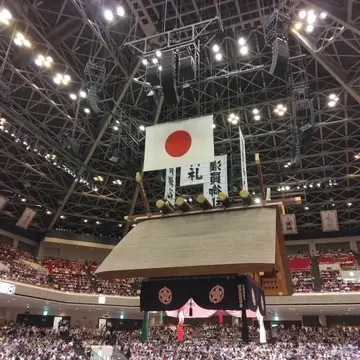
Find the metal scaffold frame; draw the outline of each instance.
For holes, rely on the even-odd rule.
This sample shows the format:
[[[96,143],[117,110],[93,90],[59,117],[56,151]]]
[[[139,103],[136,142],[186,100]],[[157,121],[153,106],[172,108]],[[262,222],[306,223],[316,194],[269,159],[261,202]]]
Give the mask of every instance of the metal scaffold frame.
[[[141,170],[144,147],[144,126],[206,114],[214,114],[216,154],[232,154],[232,162],[240,164],[240,145],[238,128],[240,124],[246,145],[247,174],[249,191],[259,194],[254,153],[261,153],[264,187],[271,188],[272,200],[292,196],[302,196],[306,204],[290,206],[287,211],[296,213],[299,231],[320,230],[319,210],[338,209],[340,229],[359,228],[360,206],[358,195],[360,120],[360,94],[358,89],[360,44],[360,19],[351,1],[344,9],[318,1],[288,1],[286,5],[275,2],[274,6],[287,14],[295,22],[299,11],[304,8],[327,12],[327,18],[317,25],[311,34],[301,31],[289,33],[290,66],[302,63],[307,72],[308,89],[314,112],[313,147],[300,155],[300,166],[289,169],[284,167],[291,159],[287,138],[289,128],[293,122],[291,112],[279,118],[272,110],[280,102],[291,108],[292,95],[288,88],[288,81],[269,74],[272,55],[263,35],[263,24],[273,10],[264,6],[263,2],[207,2],[199,4],[192,0],[186,0],[180,10],[172,1],[147,6],[139,0],[137,10],[130,0],[124,4],[126,16],[111,23],[104,20],[101,6],[82,0],[67,0],[60,8],[50,8],[25,0],[27,11],[6,1],[16,21],[8,28],[4,28],[0,40],[1,80],[11,88],[9,101],[2,100],[2,114],[9,132],[0,131],[0,168],[0,192],[10,200],[0,219],[4,223],[13,224],[27,205],[39,211],[31,227],[42,233],[50,229],[61,230],[119,239],[129,229],[122,220],[124,215],[144,212],[143,206],[137,195],[134,173]],[[180,102],[178,107],[168,106],[161,95],[161,89],[149,87],[145,80],[146,69],[140,60],[154,55],[158,49],[182,49],[199,52],[197,80],[188,82],[193,98],[188,98],[179,84]],[[69,94],[85,87],[87,82],[84,71],[89,60],[104,66],[106,72],[100,98],[102,112],[100,116],[89,116],[84,111],[87,102],[70,101]],[[164,175],[161,171],[144,174],[144,182],[151,208],[164,192]],[[20,51],[13,43],[13,35],[17,30],[27,35],[34,45],[33,51]],[[34,65],[35,49],[54,58],[54,70],[40,69]],[[56,86],[51,77],[55,70],[72,76],[70,88]],[[241,184],[241,168],[233,165],[230,188]],[[243,35],[250,50],[246,57],[239,54],[238,39]],[[231,111],[239,114],[240,123],[234,127],[226,120]],[[327,98],[332,92],[340,98],[337,107],[329,108]],[[212,48],[216,42],[224,55],[222,61],[216,61]],[[79,145],[79,154],[64,146],[64,138]],[[196,195],[194,188],[177,189],[190,197]],[[255,121],[252,114],[254,107],[260,110],[261,120]],[[56,160],[50,161],[46,154],[56,155]],[[288,186],[290,190],[283,193],[280,185]],[[166,8],[166,16],[159,11]]]

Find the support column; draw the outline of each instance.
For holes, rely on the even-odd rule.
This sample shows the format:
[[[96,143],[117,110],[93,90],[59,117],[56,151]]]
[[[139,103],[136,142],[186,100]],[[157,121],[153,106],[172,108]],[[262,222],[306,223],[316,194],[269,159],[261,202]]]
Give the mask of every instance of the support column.
[[[154,327],[156,324],[156,316],[157,314],[152,313],[150,314],[149,315],[149,321],[148,326],[150,327]]]
[[[316,244],[312,242],[309,245],[309,252],[311,257],[316,256]]]
[[[357,242],[356,240],[350,240],[349,242],[350,248],[354,253],[358,253],[358,249]]]
[[[41,242],[38,248],[37,257],[40,261],[41,260],[44,258],[45,247],[44,246],[44,241],[41,241]]]
[[[321,326],[325,327],[327,326],[327,322],[326,317],[324,314],[320,314],[322,315],[319,315],[319,322]]]
[[[239,318],[235,317],[232,317],[232,326],[237,327],[239,327]]]
[[[259,324],[259,335],[260,343],[263,344],[267,342],[266,337],[266,330],[264,324],[264,318],[261,314],[258,308],[256,312],[258,322]]]
[[[311,260],[311,272],[314,278],[314,291],[316,292],[320,292],[322,287],[321,280],[321,278],[319,266],[318,257],[312,257]]]
[[[242,341],[245,343],[249,343],[249,330],[247,322],[247,318],[246,309],[244,305],[241,311],[242,318],[241,316],[241,322],[242,328],[241,326],[242,332]]]
[[[13,241],[13,248],[16,249],[17,249],[19,244],[19,240],[16,238],[14,238]]]

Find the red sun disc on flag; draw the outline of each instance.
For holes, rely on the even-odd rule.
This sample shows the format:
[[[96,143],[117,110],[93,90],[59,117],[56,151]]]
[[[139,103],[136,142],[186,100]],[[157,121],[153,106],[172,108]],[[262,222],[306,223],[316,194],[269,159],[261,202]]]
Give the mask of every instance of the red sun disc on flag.
[[[165,142],[165,149],[168,155],[169,155],[176,158],[180,157],[184,155],[190,150],[192,143],[192,139],[190,134],[186,131],[182,130],[178,130],[170,134],[167,138]]]

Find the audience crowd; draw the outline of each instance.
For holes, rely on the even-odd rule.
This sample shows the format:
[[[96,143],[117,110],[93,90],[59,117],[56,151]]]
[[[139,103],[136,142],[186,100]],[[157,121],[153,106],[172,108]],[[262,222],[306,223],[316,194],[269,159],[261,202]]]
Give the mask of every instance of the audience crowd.
[[[350,327],[316,328],[298,328],[294,327],[287,329],[281,327],[274,338],[268,331],[266,344],[259,344],[256,328],[251,329],[254,338],[247,345],[241,342],[241,329],[236,327],[216,326],[185,326],[183,342],[177,341],[176,329],[159,327],[150,328],[148,340],[142,343],[139,339],[140,331],[112,331],[108,329],[88,329],[76,327],[65,334],[53,329],[44,329],[33,327],[28,327],[18,324],[9,323],[0,326],[0,359],[13,360],[71,360],[102,359],[91,352],[91,345],[111,345],[122,353],[123,357],[133,360],[279,360],[283,359],[296,360],[316,360],[320,359],[335,360],[360,360],[359,342],[360,338],[359,328]]]
[[[98,279],[95,273],[98,265],[94,263],[81,265],[75,262],[62,259],[47,259],[43,260],[39,263],[31,254],[17,251],[9,245],[0,243],[0,276],[1,278],[54,289],[68,292],[87,293],[99,293],[107,295],[136,296],[136,287],[130,285],[137,279],[131,279],[108,281]]]
[[[94,262],[82,264],[62,259],[45,259],[39,263],[31,254],[15,250],[9,245],[0,243],[0,278],[7,279],[68,292],[87,293],[96,293],[108,295],[136,296],[139,288],[139,279],[125,279],[109,281],[99,279],[95,274],[98,264]],[[312,256],[307,251],[288,253],[289,265],[295,292],[314,292],[314,280],[315,282],[312,266],[312,260],[316,256],[320,272],[320,286],[317,291],[330,292],[360,291],[360,284],[354,272],[360,269],[357,259],[357,254],[350,250],[339,249],[335,250],[330,249],[326,250],[318,250]]]

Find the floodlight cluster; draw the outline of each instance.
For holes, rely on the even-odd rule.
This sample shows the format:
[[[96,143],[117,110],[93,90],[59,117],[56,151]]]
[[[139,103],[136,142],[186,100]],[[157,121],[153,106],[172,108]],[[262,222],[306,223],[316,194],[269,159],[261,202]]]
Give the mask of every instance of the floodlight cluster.
[[[239,38],[238,42],[240,46],[239,51],[240,54],[244,56],[248,54],[248,50],[249,50],[247,45],[246,44],[247,41],[246,40],[244,37],[240,37],[242,38]]]
[[[313,182],[308,182],[297,185],[292,187],[288,185],[283,185],[278,187],[277,190],[279,192],[293,191],[306,190],[310,189],[309,190],[318,188],[318,189],[323,187],[324,188],[332,187],[339,184],[334,180],[330,180],[327,182],[323,182],[319,181]]]
[[[9,10],[5,9],[1,9],[3,10],[0,10],[0,22],[5,25],[9,25],[11,20],[12,20],[12,15]]]
[[[121,180],[117,179],[115,181],[114,179],[112,183],[115,185],[122,185],[122,184]]]
[[[220,46],[216,44],[214,44],[212,48],[213,53],[214,51],[215,56],[214,56],[217,61],[221,61],[223,57],[222,53],[220,51]]]
[[[71,77],[67,74],[63,74],[59,73],[53,78],[55,84],[60,85],[65,85],[65,86],[69,84],[71,80]]]
[[[239,47],[239,51],[240,55],[245,56],[248,54],[249,50],[248,46],[246,45],[247,41],[244,37],[240,37],[238,40]],[[215,60],[220,61],[223,59],[223,54],[221,53],[221,49],[219,45],[218,44],[214,44],[212,47],[212,50],[215,55],[214,56]]]
[[[40,67],[50,68],[52,66],[53,62],[53,58],[50,56],[46,56],[46,57],[40,54],[35,58],[35,64]]]
[[[297,21],[294,25],[293,30],[298,31],[305,29],[306,32],[309,33],[313,32],[315,23],[316,23],[317,19],[321,19],[322,20],[326,19],[327,15],[325,12],[317,13],[313,10],[302,10],[298,13],[298,17],[299,21]]]
[[[114,20],[115,16],[124,17],[125,15],[125,11],[123,7],[122,6],[118,6],[115,12],[109,9],[105,9],[103,13],[104,18],[105,20],[110,22]]]
[[[31,42],[27,39],[25,37],[22,33],[18,32],[15,36],[13,41],[17,46],[22,47],[30,48],[31,46]]]
[[[237,115],[233,113],[231,113],[228,117],[228,122],[232,124],[233,125],[237,125],[239,123],[240,117]]]
[[[260,111],[256,108],[255,108],[252,110],[253,118],[255,121],[259,121],[261,118]]]
[[[283,104],[279,104],[275,107],[274,112],[275,114],[279,116],[283,116],[285,114],[287,110],[286,106],[283,105]]]
[[[143,58],[142,61],[143,65],[146,66],[154,65],[158,65],[158,71],[162,71],[161,60],[162,54],[160,50],[156,50],[154,54],[151,55],[147,58]]]
[[[87,186],[90,190],[94,191],[98,191],[98,188],[92,184],[84,177],[78,176],[76,171],[68,166],[65,161],[59,160],[57,155],[53,152],[48,150],[43,146],[36,144],[31,143],[28,135],[23,133],[10,124],[5,118],[0,118],[0,131],[8,135],[16,143],[23,145],[27,151],[32,152],[40,157],[44,159],[49,163],[73,177],[75,182],[78,182]]]
[[[50,55],[46,54],[42,54],[38,53],[34,59],[34,64],[40,68],[48,69],[52,67],[54,63],[54,59]],[[62,86],[68,86],[71,82],[71,76],[65,72],[66,73],[62,73],[58,72],[53,78],[53,82],[57,85]],[[13,41],[16,45],[20,47],[31,48],[32,45],[29,39],[27,39],[25,35],[19,32],[14,35]],[[11,14],[8,10],[2,9],[4,10],[0,10],[0,23],[8,24],[12,18]],[[87,93],[83,89],[79,89],[78,95],[73,93],[70,94],[70,99],[75,100],[79,97],[80,98],[87,98]],[[84,111],[87,114],[91,113],[89,109],[85,108]],[[123,13],[119,9],[118,14]],[[38,87],[34,84],[33,86],[38,89]],[[70,117],[70,115],[67,116]]]
[[[339,100],[339,99],[336,94],[333,94],[333,93],[328,96],[328,106],[331,107],[335,107],[337,103]]]

